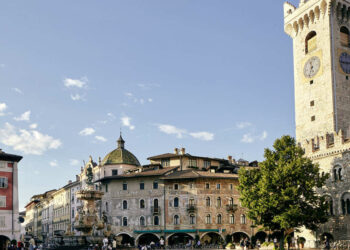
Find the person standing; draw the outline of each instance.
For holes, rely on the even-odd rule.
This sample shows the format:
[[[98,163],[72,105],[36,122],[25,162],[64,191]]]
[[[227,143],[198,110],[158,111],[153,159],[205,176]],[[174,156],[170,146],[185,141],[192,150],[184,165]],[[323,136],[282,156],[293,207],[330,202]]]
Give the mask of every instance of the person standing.
[[[165,248],[165,242],[163,238],[161,238],[160,241],[160,248],[163,249]]]
[[[326,235],[325,238],[324,243],[325,249],[329,250],[330,248],[330,243],[328,238],[327,237]]]
[[[112,249],[115,250],[117,246],[117,241],[114,239],[113,238],[112,245]]]
[[[29,250],[34,250],[35,246],[35,242],[34,238],[31,238],[29,241]]]

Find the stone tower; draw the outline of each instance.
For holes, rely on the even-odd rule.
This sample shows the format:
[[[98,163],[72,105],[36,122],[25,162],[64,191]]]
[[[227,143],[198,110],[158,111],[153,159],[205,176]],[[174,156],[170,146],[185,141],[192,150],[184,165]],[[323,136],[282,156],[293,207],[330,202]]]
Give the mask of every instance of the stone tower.
[[[326,196],[330,206],[329,211],[331,218],[327,224],[321,226],[317,232],[309,232],[304,234],[310,247],[314,246],[315,241],[328,234],[336,240],[350,240],[350,127],[350,41],[349,37],[350,23],[350,0],[300,0],[298,8],[287,2],[284,5],[284,30],[293,40],[295,95],[295,114],[297,142],[305,149],[306,156],[320,165],[322,171],[329,173],[331,176],[327,183],[327,187],[321,190],[321,194]]]

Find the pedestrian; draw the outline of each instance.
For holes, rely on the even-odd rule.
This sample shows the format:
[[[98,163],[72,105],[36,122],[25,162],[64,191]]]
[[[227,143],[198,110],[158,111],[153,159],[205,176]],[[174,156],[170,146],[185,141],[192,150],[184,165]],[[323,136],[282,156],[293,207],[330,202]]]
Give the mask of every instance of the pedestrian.
[[[116,242],[115,237],[112,242],[112,249],[115,250],[117,246],[117,240]]]
[[[325,238],[324,243],[325,249],[329,250],[330,248],[330,243],[328,238],[327,237],[326,235]]]
[[[164,239],[163,238],[162,236],[159,243],[160,243],[160,248],[163,249],[164,249],[165,243]]]
[[[31,238],[29,241],[29,250],[34,250],[35,248],[35,242],[34,238]]]

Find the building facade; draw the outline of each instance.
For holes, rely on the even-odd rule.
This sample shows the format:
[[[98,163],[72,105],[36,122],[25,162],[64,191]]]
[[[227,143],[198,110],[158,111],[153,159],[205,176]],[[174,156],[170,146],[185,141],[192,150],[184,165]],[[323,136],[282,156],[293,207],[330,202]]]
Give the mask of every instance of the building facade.
[[[350,140],[350,82],[349,78],[350,70],[350,45],[349,41],[350,19],[350,2],[342,0],[301,0],[298,8],[287,2],[284,5],[284,25],[285,31],[293,40],[294,62],[295,96],[295,116],[297,141],[305,150],[306,156],[319,164],[322,171],[331,175],[326,187],[319,191],[321,195],[326,196],[330,205],[329,212],[331,216],[329,222],[323,225],[315,232],[304,230],[301,236],[305,237],[310,247],[314,247],[316,242],[327,236],[335,240],[350,240]]]
[[[14,239],[19,241],[20,233],[19,213],[18,194],[18,164],[22,157],[17,155],[8,154],[4,152],[0,149],[0,248],[3,249],[9,241]]]

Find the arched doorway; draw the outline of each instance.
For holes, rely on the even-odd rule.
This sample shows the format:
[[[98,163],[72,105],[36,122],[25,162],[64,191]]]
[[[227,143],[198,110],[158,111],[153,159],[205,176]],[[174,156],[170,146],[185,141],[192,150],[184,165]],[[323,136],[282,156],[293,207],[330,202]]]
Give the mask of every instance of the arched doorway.
[[[154,242],[155,244],[159,243],[159,239],[156,235],[149,233],[145,233],[147,234],[143,234],[139,236],[138,241],[138,245],[150,245],[151,242]]]
[[[323,241],[327,238],[329,241],[329,242],[333,242],[334,240],[334,239],[333,235],[327,232],[326,232],[322,234],[320,240]]]
[[[204,234],[201,238],[201,242],[205,247],[205,245],[209,245],[213,244],[218,245],[222,243],[224,241],[220,234],[219,234],[215,232],[211,232]]]
[[[193,244],[193,237],[191,235],[184,233],[176,233],[172,235],[168,238],[168,245],[172,246],[175,245],[185,245],[189,244],[190,240]]]
[[[271,240],[274,241],[275,241],[276,238],[278,243],[282,237],[282,233],[280,231],[276,231],[272,233],[270,237]]]
[[[258,232],[255,234],[255,239],[260,241],[260,243],[262,243],[266,241],[267,237],[268,237],[266,232],[262,231]]]
[[[233,238],[233,242],[235,243],[239,243],[242,239],[246,238],[250,239],[250,238],[246,233],[242,232],[236,232],[232,234]]]
[[[6,236],[2,235],[0,235],[0,249],[7,249],[7,245],[10,243],[10,239]]]
[[[115,237],[117,242],[117,245],[120,246],[134,246],[134,238],[133,238],[129,235],[125,233],[122,233],[120,234]]]

